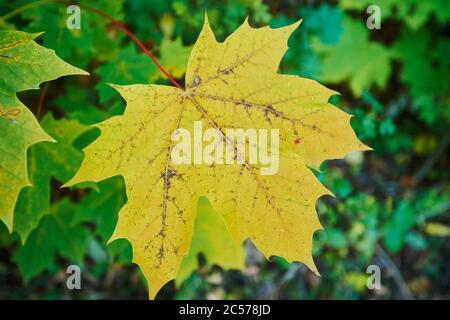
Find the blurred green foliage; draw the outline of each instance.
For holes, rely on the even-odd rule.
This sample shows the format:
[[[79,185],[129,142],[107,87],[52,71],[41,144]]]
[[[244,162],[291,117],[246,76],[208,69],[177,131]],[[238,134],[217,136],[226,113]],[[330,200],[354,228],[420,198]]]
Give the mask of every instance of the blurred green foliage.
[[[320,199],[317,207],[325,232],[318,232],[314,239],[314,255],[322,276],[318,278],[297,263],[290,264],[278,257],[266,262],[250,243],[246,243],[248,269],[244,272],[222,270],[204,263],[178,288],[171,282],[159,293],[158,298],[285,298],[289,299],[428,298],[450,298],[450,186],[449,182],[450,64],[450,1],[388,0],[295,1],[291,0],[193,0],[111,1],[78,1],[78,3],[97,7],[127,25],[181,82],[189,51],[201,28],[206,10],[218,40],[222,40],[242,23],[248,15],[253,26],[282,26],[302,18],[303,23],[289,41],[290,48],[280,67],[280,72],[300,75],[318,80],[341,93],[334,102],[354,116],[352,124],[361,140],[374,148],[374,152],[352,154],[342,161],[326,162],[317,176],[337,196]],[[123,181],[119,178],[70,190],[59,188],[73,173],[81,159],[81,149],[99,134],[96,130],[88,130],[88,125],[121,113],[125,104],[106,83],[167,83],[148,58],[135,47],[133,42],[103,18],[82,9],[81,30],[67,30],[66,25],[66,6],[59,4],[26,5],[34,1],[5,1],[0,4],[0,28],[36,32],[45,31],[41,42],[71,64],[88,70],[92,76],[60,79],[50,84],[45,101],[45,115],[41,121],[43,128],[62,143],[58,145],[43,143],[31,147],[28,153],[30,163],[38,152],[44,155],[28,169],[34,186],[22,190],[15,214],[25,219],[27,212],[38,212],[43,218],[35,230],[22,230],[28,237],[22,240],[17,233],[9,235],[4,225],[0,225],[0,298],[146,298],[145,282],[137,267],[131,263],[131,247],[125,239],[106,244],[114,228],[119,210],[126,200]],[[65,289],[65,267],[73,262],[83,267],[83,291],[72,292]],[[382,267],[382,290],[368,290],[366,269],[371,263]],[[368,4],[378,4],[381,9],[381,29],[369,30],[366,26]],[[32,110],[39,99],[39,92],[28,92],[19,96]],[[1,17],[22,7],[7,19]],[[71,154],[70,159],[61,159],[60,154]]]

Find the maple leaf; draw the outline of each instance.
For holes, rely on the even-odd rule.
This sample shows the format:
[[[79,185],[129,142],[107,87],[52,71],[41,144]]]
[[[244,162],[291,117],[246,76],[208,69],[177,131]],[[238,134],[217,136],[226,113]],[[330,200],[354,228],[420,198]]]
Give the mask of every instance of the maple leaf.
[[[448,76],[450,68],[450,61],[446,57],[450,49],[450,41],[439,38],[437,42],[430,37],[428,33],[419,32],[413,33],[406,30],[402,34],[398,40],[392,48],[394,58],[402,62],[402,68],[400,74],[401,81],[409,86],[412,99],[412,108],[418,112],[421,118],[430,124],[436,121],[437,117],[441,114],[445,117],[445,113],[450,114],[448,107],[449,103],[447,91],[450,85],[450,80]]]
[[[65,257],[68,261],[79,264],[83,261],[84,256],[88,250],[88,242],[90,235],[88,228],[82,225],[74,223],[76,219],[77,209],[76,204],[72,203],[67,197],[52,205],[48,214],[41,219],[39,226],[32,231],[25,244],[16,251],[14,258],[17,264],[25,282],[27,282],[34,277],[46,270],[58,270],[57,257],[61,256]]]
[[[43,37],[43,45],[55,49],[58,54],[62,59],[76,61],[78,66],[83,68],[87,67],[89,60],[92,56],[101,61],[107,61],[115,58],[115,44],[119,44],[123,38],[123,34],[119,33],[105,37],[105,29],[109,22],[100,18],[87,10],[83,10],[79,29],[70,29],[66,27],[68,15],[67,12],[67,6],[61,5],[45,5],[43,6],[36,6],[22,12],[21,15],[24,20],[29,22],[25,28],[26,32],[35,32],[45,30]],[[93,6],[108,14],[120,19],[123,17],[123,1],[98,0],[94,2],[89,0],[81,0],[76,3],[81,7],[86,6]],[[110,41],[113,36],[116,41]]]
[[[340,0],[340,7],[343,9],[358,10],[358,12],[364,11],[371,5],[379,6],[381,14],[380,18],[384,20],[385,19],[391,18],[404,20],[409,27],[414,30],[417,30],[426,23],[430,16],[434,14],[440,23],[445,23],[450,16],[450,2],[439,0],[420,1],[414,0],[405,0],[401,1],[393,0]]]
[[[369,32],[365,25],[360,21],[345,17],[344,20],[344,29],[348,31],[341,34],[341,40],[336,44],[323,44],[317,38],[312,43],[313,50],[318,54],[323,56],[323,60],[321,80],[331,83],[339,83],[348,80],[351,89],[356,96],[360,96],[365,88],[370,88],[374,83],[380,88],[384,89],[391,71],[390,62],[391,55],[389,50],[381,44],[369,41]],[[347,53],[351,51],[351,56]]]
[[[50,184],[51,178],[53,177],[60,181],[64,182],[72,176],[79,166],[83,157],[82,152],[72,145],[76,138],[77,138],[91,127],[80,124],[77,120],[69,120],[65,119],[55,120],[51,112],[42,119],[41,124],[42,128],[55,139],[57,143],[44,142],[31,146],[28,151],[28,159],[29,177],[31,185],[26,187],[21,190],[14,212],[14,229],[20,236],[23,243],[25,242],[30,232],[38,226],[42,217],[50,212],[51,189]]]
[[[160,62],[171,75],[175,78],[181,78],[184,74],[186,69],[186,65],[192,48],[191,46],[183,46],[181,36],[173,40],[164,37],[160,44]],[[157,73],[153,78],[157,78],[162,73]]]
[[[214,209],[223,216],[228,229],[236,244],[249,238],[267,258],[277,254],[289,261],[303,261],[312,271],[317,272],[311,253],[313,233],[321,228],[315,210],[317,198],[330,193],[320,183],[308,167],[318,168],[324,160],[339,158],[352,151],[369,149],[356,138],[350,124],[350,116],[327,102],[336,93],[312,80],[277,73],[280,62],[287,48],[288,38],[301,22],[278,29],[265,28],[253,29],[246,21],[222,43],[217,42],[206,17],[204,25],[191,53],[186,73],[186,90],[160,85],[142,85],[114,86],[128,104],[123,115],[114,117],[96,125],[101,131],[100,137],[85,149],[85,158],[80,169],[67,186],[86,181],[100,181],[119,174],[124,177],[128,202],[120,211],[118,224],[110,241],[121,238],[127,238],[133,246],[133,262],[138,264],[149,282],[149,296],[153,299],[161,287],[176,276],[181,262],[188,250],[192,235],[198,199],[203,195],[209,199]],[[205,130],[211,128],[224,132],[225,128],[241,128],[278,129],[280,137],[279,170],[275,175],[260,175],[261,164],[251,164],[245,159],[242,163],[208,165],[200,164],[176,165],[170,155],[174,145],[172,133],[183,127],[193,135],[193,121],[202,121]],[[220,139],[230,148],[232,143],[221,134]]]
[[[157,69],[147,55],[137,52],[136,47],[130,44],[119,51],[116,57],[110,61],[100,66],[95,72],[106,82],[100,82],[97,86],[100,98],[100,102],[105,103],[110,101],[116,94],[112,88],[106,85],[106,83],[113,83],[119,84],[128,83],[132,81],[143,82],[149,81],[151,76],[157,72]]]
[[[16,98],[16,92],[32,89],[38,89],[40,83],[58,78],[65,75],[76,74],[89,74],[84,71],[69,65],[55,55],[54,51],[40,46],[32,40],[40,34],[30,34],[18,31],[0,31],[0,72],[2,76],[0,80],[0,182],[1,186],[0,197],[0,218],[11,231],[13,227],[13,211],[19,193],[22,188],[30,184],[28,180],[27,171],[26,151],[30,145],[43,141],[55,141],[42,130],[33,114]]]

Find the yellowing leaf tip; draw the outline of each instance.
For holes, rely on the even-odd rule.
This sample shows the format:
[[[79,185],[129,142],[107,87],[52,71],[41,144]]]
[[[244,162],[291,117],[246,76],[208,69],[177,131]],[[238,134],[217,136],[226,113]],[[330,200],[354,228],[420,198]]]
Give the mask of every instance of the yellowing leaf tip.
[[[61,186],[60,185],[60,189],[67,188],[72,186],[77,183],[75,182],[73,182],[73,178],[71,179],[67,182],[65,183]]]
[[[107,85],[117,90],[119,90],[121,86],[122,85],[119,85],[111,83],[106,83]]]
[[[205,12],[204,21],[202,29],[200,33],[199,37],[203,34],[205,34],[211,37],[215,40],[215,36],[210,25],[208,17],[206,10]]]
[[[244,20],[243,25],[246,25],[250,26],[249,20],[249,16],[247,15]]]
[[[31,33],[30,36],[33,40],[34,39],[40,36],[46,32],[43,31],[41,32]]]
[[[296,30],[301,24],[303,21],[303,19],[301,19],[295,22],[290,25],[283,27],[281,28],[286,28],[286,29],[291,31],[292,32]]]

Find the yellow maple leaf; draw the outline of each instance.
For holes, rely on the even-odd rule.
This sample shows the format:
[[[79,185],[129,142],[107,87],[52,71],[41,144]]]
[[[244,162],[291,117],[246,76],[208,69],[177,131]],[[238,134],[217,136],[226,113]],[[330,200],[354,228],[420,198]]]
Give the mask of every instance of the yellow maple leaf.
[[[189,59],[186,75],[186,90],[160,85],[143,85],[113,86],[128,103],[123,115],[114,117],[96,125],[101,131],[100,137],[84,150],[85,158],[80,170],[67,185],[71,185],[85,181],[99,181],[118,175],[124,176],[128,201],[121,211],[116,229],[111,239],[126,238],[131,242],[133,249],[133,261],[139,265],[149,283],[149,295],[152,299],[163,285],[176,277],[181,261],[189,249],[198,200],[202,196],[206,196],[216,211],[223,215],[228,229],[237,244],[249,238],[268,259],[273,255],[281,256],[290,261],[301,261],[317,274],[311,252],[313,232],[321,228],[314,207],[318,198],[330,192],[319,182],[307,166],[317,168],[326,159],[341,158],[352,151],[369,149],[356,138],[350,124],[350,116],[327,102],[336,93],[314,81],[296,76],[277,74],[279,64],[287,48],[288,38],[301,22],[277,30],[268,27],[253,29],[246,21],[222,43],[217,42],[206,18],[205,23]],[[211,128],[220,133],[220,140],[228,149],[235,150],[237,146],[224,134],[227,128],[257,128],[261,130],[279,130],[279,151],[272,148],[271,153],[279,157],[279,167],[275,175],[261,175],[262,161],[251,163],[248,158],[234,156],[235,164],[203,163],[195,157],[192,164],[178,164],[172,156],[177,146],[175,138],[182,128],[194,139],[194,150],[200,142],[195,139],[198,134],[194,128],[196,121],[200,121],[204,129]]]

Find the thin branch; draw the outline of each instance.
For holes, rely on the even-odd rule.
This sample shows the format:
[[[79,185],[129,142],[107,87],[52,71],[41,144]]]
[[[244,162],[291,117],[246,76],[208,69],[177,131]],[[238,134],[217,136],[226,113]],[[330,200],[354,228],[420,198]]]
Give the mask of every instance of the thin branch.
[[[0,22],[4,21],[10,18],[19,14],[24,11],[37,7],[44,4],[47,4],[52,1],[46,0],[40,0],[42,1],[38,1],[26,4],[20,7],[19,7],[12,11],[0,17]]]
[[[423,222],[427,220],[443,214],[450,210],[450,201],[445,202],[447,203],[439,204],[428,211],[420,213],[416,216],[418,216],[418,220],[419,222],[421,218]]]
[[[122,24],[113,18],[111,16],[96,8],[87,6],[80,6],[80,7],[97,14],[109,20],[118,28],[125,32],[140,48],[143,52],[147,54],[154,63],[167,78],[172,84],[178,88],[182,89],[181,85],[164,69],[154,56],[144,45],[135,35]]]
[[[414,297],[409,288],[404,280],[400,271],[396,264],[380,245],[376,245],[376,252],[383,265],[389,269],[392,273],[394,281],[399,289],[401,295],[403,299],[409,300],[413,300]]]
[[[39,122],[43,108],[45,100],[45,97],[48,89],[49,83],[50,82],[46,82],[43,87],[41,93],[37,109],[36,113],[36,117],[38,120]]]
[[[447,133],[441,140],[439,144],[435,150],[427,159],[414,176],[416,184],[418,184],[421,180],[425,178],[429,171],[439,159],[440,157],[446,149],[450,142],[450,133]]]
[[[121,23],[116,20],[111,16],[104,12],[96,8],[88,6],[76,4],[81,8],[96,14],[105,18],[110,21],[113,25],[127,34],[139,47],[144,53],[146,53],[157,67],[167,78],[174,86],[182,90],[183,90],[181,86],[162,66],[155,57],[144,45],[136,36]],[[3,21],[16,15],[24,11],[46,4],[59,4],[70,5],[71,3],[65,1],[55,0],[42,0],[40,1],[33,2],[18,8],[16,10],[12,11],[1,17],[0,16],[0,21]]]

